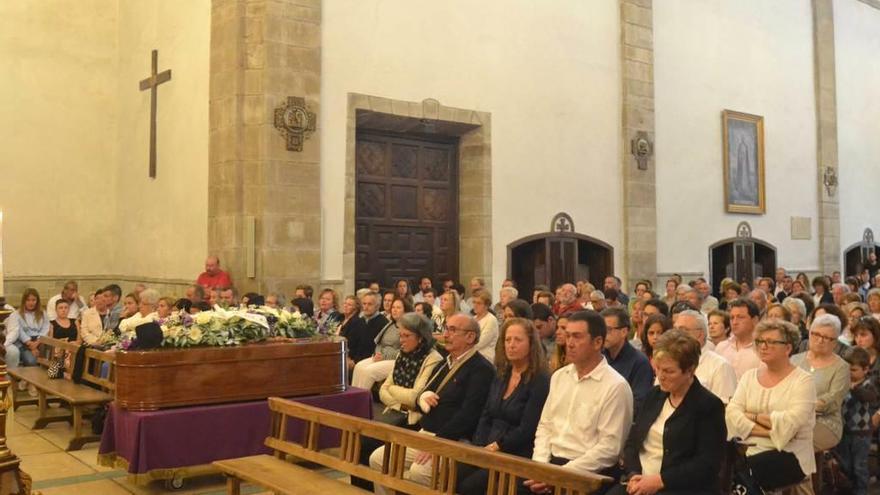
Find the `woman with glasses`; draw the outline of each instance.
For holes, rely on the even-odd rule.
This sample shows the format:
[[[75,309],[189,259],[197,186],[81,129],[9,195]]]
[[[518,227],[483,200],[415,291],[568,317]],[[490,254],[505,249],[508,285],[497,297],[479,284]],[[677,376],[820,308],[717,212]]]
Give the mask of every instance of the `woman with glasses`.
[[[747,370],[742,376],[735,393],[726,409],[726,421],[729,438],[739,438],[750,445],[746,452],[746,461],[755,479],[764,490],[773,490],[805,481],[804,488],[812,493],[808,478],[816,469],[813,445],[813,431],[815,423],[816,390],[810,373],[792,364],[788,356],[797,345],[800,335],[798,329],[791,323],[779,320],[765,320],[756,325],[754,345],[763,366]]]
[[[848,391],[850,382],[849,365],[833,351],[841,331],[841,322],[835,315],[823,314],[814,319],[809,331],[808,350],[791,358],[792,364],[810,373],[814,380],[816,392],[816,423],[813,436],[814,447],[816,451],[828,450],[839,443],[842,433],[842,405]]]

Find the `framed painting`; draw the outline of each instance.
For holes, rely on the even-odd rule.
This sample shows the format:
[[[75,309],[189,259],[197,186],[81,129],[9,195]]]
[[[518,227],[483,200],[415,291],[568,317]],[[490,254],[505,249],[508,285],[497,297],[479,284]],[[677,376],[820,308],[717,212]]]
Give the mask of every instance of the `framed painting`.
[[[726,211],[732,213],[764,214],[766,211],[765,204],[764,157],[764,138],[763,117],[729,110],[722,111],[723,131],[724,194]]]

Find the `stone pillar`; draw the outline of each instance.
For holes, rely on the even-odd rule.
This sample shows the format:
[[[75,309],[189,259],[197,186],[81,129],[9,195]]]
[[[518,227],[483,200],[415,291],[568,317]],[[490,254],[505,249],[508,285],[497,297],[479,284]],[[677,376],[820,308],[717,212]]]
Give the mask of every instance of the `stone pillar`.
[[[836,97],[836,81],[833,0],[812,0],[813,7],[816,104],[817,120],[817,153],[818,207],[819,268],[822,273],[828,274],[841,269],[840,226],[838,188],[835,183],[838,176],[838,151]],[[829,190],[824,183],[833,176],[835,186]]]
[[[285,138],[274,128],[274,110],[291,96],[303,97],[311,112],[318,113],[320,100],[320,38],[321,0],[212,0],[210,87],[209,213],[208,251],[218,254],[240,291],[254,290],[263,293],[280,290],[290,293],[297,282],[317,285],[320,279],[320,258],[321,246],[319,129],[306,140],[301,152],[287,151]],[[247,277],[248,248],[246,226],[251,216],[256,224],[253,245],[256,269],[252,278]]]
[[[624,247],[625,289],[630,290],[638,279],[654,280],[657,272],[657,233],[655,163],[653,151],[647,156],[647,169],[641,170],[632,152],[631,142],[643,131],[652,145],[655,137],[653,62],[653,17],[652,0],[621,0],[622,110],[622,129],[623,149],[622,155]]]

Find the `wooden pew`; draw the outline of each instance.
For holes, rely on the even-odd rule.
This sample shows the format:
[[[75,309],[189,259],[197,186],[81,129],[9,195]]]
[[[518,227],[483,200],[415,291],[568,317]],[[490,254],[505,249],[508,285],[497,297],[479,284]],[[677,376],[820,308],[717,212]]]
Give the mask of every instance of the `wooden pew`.
[[[553,495],[584,495],[592,493],[612,479],[602,476],[581,474],[556,466],[537,462],[411,431],[278,398],[269,398],[269,405],[272,416],[270,435],[264,443],[275,451],[275,456],[264,455],[218,461],[212,463],[226,475],[229,495],[239,495],[243,480],[283,494],[308,494],[321,493],[364,494],[363,490],[287,461],[287,456],[313,463],[365,479],[399,492],[420,495],[455,494],[456,473],[460,464],[470,464],[490,471],[488,495],[514,495],[518,486],[524,479],[538,479],[554,486]],[[421,485],[403,478],[405,453],[408,448],[434,453],[430,486]],[[357,463],[363,436],[378,439],[386,445],[382,472]],[[341,434],[341,446],[337,452],[317,450],[321,428],[338,430]],[[299,443],[286,440],[288,423],[292,419],[302,420],[305,425],[303,437]]]
[[[39,341],[41,345],[37,359],[39,366],[8,368],[8,374],[16,381],[25,381],[33,385],[38,391],[37,403],[39,408],[39,416],[35,421],[32,429],[41,429],[52,422],[70,422],[74,430],[74,435],[69,444],[67,450],[80,450],[84,444],[100,440],[100,436],[84,433],[83,422],[88,411],[100,407],[113,400],[113,355],[93,349],[85,349],[82,380],[95,386],[74,383],[71,379],[71,374],[79,344],[41,336]],[[61,351],[70,352],[72,356],[69,365],[65,367],[64,378],[58,379],[48,379],[47,370],[56,353]],[[68,408],[49,408],[50,400],[57,400],[67,404]],[[106,377],[101,376],[102,368],[106,368],[108,373]]]

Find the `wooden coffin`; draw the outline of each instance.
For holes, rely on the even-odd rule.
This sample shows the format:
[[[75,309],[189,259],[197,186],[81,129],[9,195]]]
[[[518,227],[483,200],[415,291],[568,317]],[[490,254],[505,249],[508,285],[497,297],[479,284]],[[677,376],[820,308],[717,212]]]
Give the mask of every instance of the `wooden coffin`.
[[[116,354],[115,399],[120,407],[137,411],[145,411],[173,407],[265,399],[271,396],[289,397],[340,392],[346,388],[346,343],[340,338],[316,341],[294,342],[265,342],[233,347],[206,347],[182,349],[161,349],[142,351],[121,351]]]

